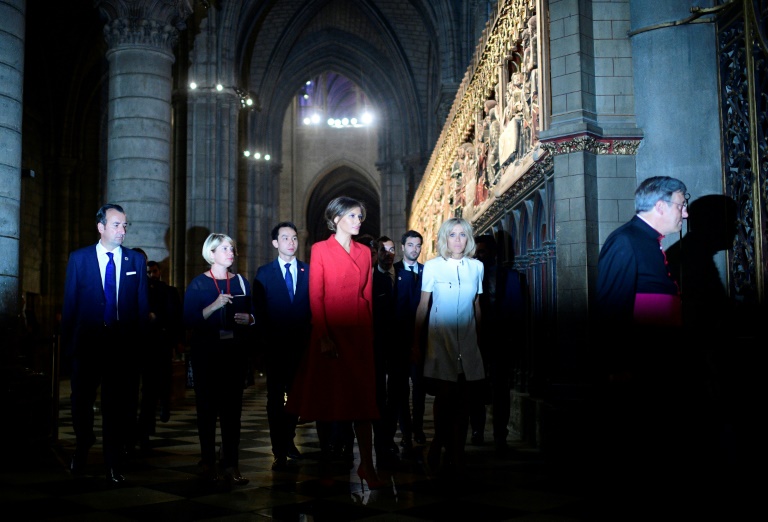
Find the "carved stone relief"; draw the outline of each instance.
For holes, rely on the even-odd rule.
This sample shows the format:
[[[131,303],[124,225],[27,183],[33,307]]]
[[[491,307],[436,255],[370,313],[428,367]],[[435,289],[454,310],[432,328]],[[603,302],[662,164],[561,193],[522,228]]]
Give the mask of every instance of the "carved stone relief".
[[[496,13],[491,18],[461,85],[414,201],[411,225],[422,227],[439,216],[461,216],[474,222],[481,218],[482,213],[496,207],[492,202],[496,197],[495,187],[507,177],[521,178],[523,168],[531,169],[531,161],[521,162],[521,158],[532,156],[538,145],[539,120],[538,101],[540,84],[537,6],[536,0],[507,0],[498,2]],[[433,205],[445,205],[442,209],[435,209]],[[425,234],[425,246],[428,254],[428,241]]]

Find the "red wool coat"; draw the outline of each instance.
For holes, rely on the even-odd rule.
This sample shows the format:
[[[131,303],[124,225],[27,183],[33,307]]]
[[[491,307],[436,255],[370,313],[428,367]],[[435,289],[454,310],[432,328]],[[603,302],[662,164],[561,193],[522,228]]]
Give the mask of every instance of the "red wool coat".
[[[287,409],[305,421],[358,420],[379,418],[375,397],[372,315],[372,271],[370,249],[352,240],[349,254],[332,235],[328,240],[317,242],[312,247],[310,262],[309,294],[312,316],[312,332],[310,345],[302,361],[288,397]],[[320,353],[320,339],[327,334],[336,344],[339,356],[332,359]]]

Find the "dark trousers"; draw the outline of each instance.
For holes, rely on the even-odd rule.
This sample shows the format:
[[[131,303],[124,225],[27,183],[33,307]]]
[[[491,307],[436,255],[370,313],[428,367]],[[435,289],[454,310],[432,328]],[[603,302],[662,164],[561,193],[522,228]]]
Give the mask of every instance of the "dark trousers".
[[[423,362],[416,364],[411,364],[410,369],[410,373],[412,389],[411,388],[412,418],[412,431],[415,435],[423,433],[424,416],[425,412],[426,395],[423,372],[424,374]]]
[[[472,432],[484,433],[487,419],[486,410],[486,405],[492,405],[492,418],[493,440],[498,443],[503,443],[507,439],[511,404],[510,396],[512,376],[512,363],[508,347],[498,344],[495,349],[483,352],[483,358],[486,363],[487,374],[485,388],[480,388],[480,392],[476,394],[470,407],[470,424]]]
[[[503,363],[492,369],[490,377],[491,381],[493,421],[492,422],[493,430],[493,438],[495,442],[502,443],[506,441],[509,432],[508,427],[510,417],[511,403],[510,392],[511,394],[512,372],[511,363],[507,364]]]
[[[388,378],[388,419],[391,436],[394,437],[399,426],[403,439],[411,440],[413,433],[413,426],[410,412],[409,395],[410,394],[409,383],[410,365],[407,360],[403,359],[399,363],[391,366]]]
[[[90,353],[74,356],[71,377],[71,407],[73,423],[76,439],[76,450],[84,455],[95,442],[94,423],[94,408],[100,386],[103,454],[106,467],[119,470],[125,450],[135,429],[139,382],[136,364],[132,358],[125,356],[128,352],[125,346],[118,346],[119,343],[111,342]]]
[[[292,445],[296,432],[296,427],[298,420],[298,416],[288,413],[285,409],[285,397],[289,393],[296,371],[298,363],[294,360],[289,360],[277,358],[271,358],[266,365],[267,405],[266,405],[273,456],[278,457],[286,457],[288,448]]]
[[[218,419],[221,430],[221,468],[238,467],[241,430],[241,417],[246,368],[246,358],[235,340],[221,340],[214,346],[194,349],[191,353],[197,416],[197,424],[203,464],[214,466],[216,459],[216,430]]]
[[[439,462],[440,449],[445,448],[445,462],[458,469],[462,469],[464,465],[466,434],[469,423],[469,415],[470,407],[483,385],[482,381],[476,381],[468,382],[462,373],[455,382],[432,379],[434,388],[433,416],[435,428],[435,435],[430,446],[428,457],[431,466],[436,466]]]
[[[141,384],[141,391],[140,410],[138,418],[138,431],[137,438],[141,440],[155,434],[156,422],[156,415],[158,403],[168,406],[170,402],[172,374],[172,365],[173,345],[163,337],[148,343],[146,347],[142,347],[142,352],[140,364]]]
[[[391,415],[387,406],[388,398],[387,366],[386,348],[380,345],[375,345],[374,351],[375,369],[375,379],[376,401],[380,417],[372,422],[373,436],[373,443],[377,456],[388,453],[392,449],[394,444],[393,437],[394,435],[391,429]]]

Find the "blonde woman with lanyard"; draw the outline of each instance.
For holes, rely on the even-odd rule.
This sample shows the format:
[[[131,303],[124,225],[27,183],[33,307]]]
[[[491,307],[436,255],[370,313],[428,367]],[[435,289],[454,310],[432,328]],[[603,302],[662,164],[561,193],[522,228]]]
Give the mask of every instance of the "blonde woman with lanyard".
[[[213,233],[205,240],[202,250],[203,258],[211,265],[210,269],[194,278],[187,287],[184,300],[184,323],[191,332],[191,361],[194,380],[198,432],[202,457],[202,476],[205,481],[215,484],[221,478],[217,470],[215,445],[217,420],[221,423],[222,452],[219,466],[228,485],[246,485],[249,480],[242,476],[238,467],[243,392],[247,365],[247,346],[243,341],[249,325],[254,323],[250,284],[246,279],[229,271],[236,255],[236,243],[226,234]]]

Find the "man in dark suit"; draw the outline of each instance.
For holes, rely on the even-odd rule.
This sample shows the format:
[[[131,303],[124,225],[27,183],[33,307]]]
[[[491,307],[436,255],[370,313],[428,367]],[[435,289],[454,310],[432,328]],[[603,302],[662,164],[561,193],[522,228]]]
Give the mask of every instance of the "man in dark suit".
[[[381,418],[373,422],[374,442],[378,468],[395,467],[399,461],[399,450],[394,441],[397,421],[390,386],[389,377],[393,368],[397,337],[394,324],[395,301],[395,272],[393,265],[396,251],[394,241],[385,235],[377,238],[377,264],[373,267],[372,300],[376,390],[376,399]]]
[[[266,334],[264,358],[267,388],[267,411],[274,462],[272,470],[284,470],[287,466],[287,458],[298,459],[301,455],[294,442],[297,417],[285,412],[285,397],[289,393],[301,358],[308,344],[311,324],[311,313],[309,299],[309,265],[297,259],[298,241],[297,227],[291,221],[278,223],[271,231],[272,243],[279,253],[277,259],[258,268],[254,281],[253,292],[261,330]]]
[[[476,249],[475,257],[484,264],[483,291],[479,298],[482,316],[478,339],[486,371],[486,394],[478,394],[470,408],[471,440],[473,444],[483,444],[486,420],[486,405],[492,405],[492,416],[494,447],[500,457],[508,452],[507,436],[509,432],[507,427],[510,417],[512,380],[515,355],[522,353],[527,342],[527,292],[524,276],[512,267],[513,259],[504,264],[497,263],[498,250],[496,241],[492,233],[475,237]]]
[[[128,447],[129,454],[133,451],[136,443],[140,446],[142,453],[147,454],[150,450],[150,435],[156,434],[156,415],[158,403],[161,407],[160,417],[162,422],[168,422],[170,418],[170,401],[172,382],[172,362],[177,346],[183,337],[182,303],[177,290],[163,281],[159,264],[150,260],[147,264],[148,290],[150,309],[150,317],[147,334],[147,342],[140,346],[138,351],[140,360],[139,367],[141,384],[140,405],[134,441]],[[146,253],[140,248],[133,249],[140,253],[147,259]]]
[[[409,230],[401,236],[402,259],[394,264],[396,275],[396,291],[395,314],[396,328],[402,349],[398,353],[398,363],[395,368],[392,387],[396,390],[395,397],[397,401],[396,412],[402,437],[401,445],[407,454],[413,443],[426,444],[426,439],[423,428],[426,394],[423,387],[423,352],[421,356],[421,362],[413,364],[410,360],[410,350],[414,329],[415,315],[421,296],[421,277],[424,265],[417,261],[420,255],[423,241],[422,235],[414,230]],[[413,392],[412,400],[413,406],[413,418],[411,414],[409,397],[411,393],[409,382],[409,376],[412,382]]]
[[[107,479],[110,483],[119,484],[125,480],[120,471],[121,462],[135,422],[138,396],[138,376],[136,350],[145,340],[143,336],[149,317],[148,287],[144,255],[122,246],[128,226],[125,212],[119,205],[107,204],[99,209],[96,218],[100,238],[99,243],[71,252],[67,266],[61,327],[63,344],[67,354],[72,357],[71,394],[72,419],[76,437],[76,448],[71,464],[73,474],[84,474],[89,449],[95,443],[94,424],[94,407],[99,386],[101,390],[102,440]]]

